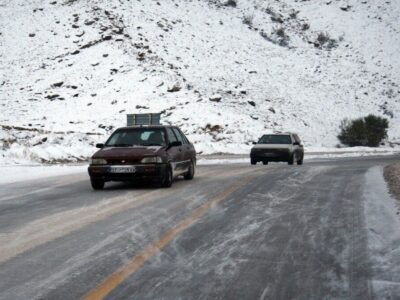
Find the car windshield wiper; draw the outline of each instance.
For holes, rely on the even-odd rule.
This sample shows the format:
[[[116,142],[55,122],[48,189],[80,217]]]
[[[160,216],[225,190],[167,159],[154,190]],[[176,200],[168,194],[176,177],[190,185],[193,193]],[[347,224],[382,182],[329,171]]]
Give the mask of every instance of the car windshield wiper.
[[[108,147],[129,147],[134,145],[130,144],[124,144],[120,143],[122,144],[115,144],[105,145]]]
[[[146,144],[142,144],[142,146],[164,146],[161,144],[152,143],[148,143]]]

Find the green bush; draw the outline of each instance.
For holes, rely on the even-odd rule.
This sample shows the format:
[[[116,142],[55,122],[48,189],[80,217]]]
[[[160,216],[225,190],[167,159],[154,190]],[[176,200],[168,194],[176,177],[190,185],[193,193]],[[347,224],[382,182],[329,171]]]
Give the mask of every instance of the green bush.
[[[350,146],[362,146],[377,147],[387,136],[387,131],[389,124],[387,119],[377,116],[371,114],[366,117],[360,118],[353,120],[346,119],[341,122],[340,128],[340,132],[338,138],[342,144]]]

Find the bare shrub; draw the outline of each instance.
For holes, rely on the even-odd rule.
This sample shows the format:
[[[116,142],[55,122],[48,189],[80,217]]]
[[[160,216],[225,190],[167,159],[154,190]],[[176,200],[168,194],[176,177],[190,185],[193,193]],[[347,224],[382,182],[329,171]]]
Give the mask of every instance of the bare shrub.
[[[224,6],[231,7],[237,7],[237,0],[229,0],[225,2],[224,5]]]
[[[269,14],[274,14],[274,11],[273,10],[269,5],[265,10],[266,13]]]
[[[247,25],[251,27],[253,26],[253,24],[254,16],[252,15],[247,15],[243,16],[242,20],[243,24]]]
[[[324,45],[326,43],[330,40],[330,37],[328,33],[320,32],[317,37],[317,40],[320,45]]]
[[[338,45],[338,41],[330,37],[328,33],[324,32],[320,32],[317,37],[315,44],[316,47],[321,48],[325,48],[329,50],[330,50],[337,47]]]
[[[295,19],[296,19],[298,14],[299,14],[299,11],[296,11],[294,10],[289,13],[290,18]]]
[[[279,27],[279,28],[274,29],[270,36],[265,32],[263,30],[259,32],[261,36],[268,41],[283,47],[287,47],[289,44],[289,37],[286,33],[284,28],[283,27]]]
[[[274,33],[278,36],[283,38],[284,37],[286,36],[285,31],[286,30],[282,27],[275,29]]]
[[[287,47],[289,44],[289,37],[286,33],[284,28],[282,27],[278,27],[280,28],[275,29],[274,33],[277,37],[277,44],[283,47]]]
[[[301,29],[304,31],[308,30],[309,28],[310,30],[310,25],[307,23],[303,23]]]
[[[261,36],[265,39],[269,41],[271,41],[271,40],[268,34],[263,30],[261,30],[260,33]]]

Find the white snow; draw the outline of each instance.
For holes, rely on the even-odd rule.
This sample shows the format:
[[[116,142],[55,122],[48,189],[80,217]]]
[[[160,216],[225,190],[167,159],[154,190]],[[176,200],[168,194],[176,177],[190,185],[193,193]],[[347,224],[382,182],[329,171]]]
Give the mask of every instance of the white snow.
[[[221,158],[222,159],[215,158],[213,159],[200,159],[197,161],[197,165],[217,165],[236,164],[245,164],[245,163],[249,164],[249,158],[231,158],[227,159]]]
[[[364,195],[365,199],[365,211],[368,234],[369,257],[372,265],[372,288],[377,299],[397,299],[400,294],[400,214],[399,216],[400,208],[399,203],[390,196],[385,182],[382,175],[382,168],[378,167],[374,167],[369,170],[366,175],[365,191]]]
[[[162,122],[180,125],[200,153],[246,153],[252,142],[264,133],[276,131],[297,131],[308,147],[332,148],[339,142],[336,138],[340,121],[346,117],[353,118],[372,113],[388,117],[390,122],[389,141],[400,143],[400,81],[399,28],[400,2],[379,0],[372,2],[346,1],[347,12],[342,10],[340,1],[298,1],[292,0],[272,1],[241,0],[236,8],[221,6],[218,1],[157,1],[68,1],[46,2],[35,0],[0,1],[0,124],[21,127],[12,129],[0,127],[0,161],[22,162],[75,161],[86,159],[94,151],[93,144],[104,141],[114,128],[125,125],[125,113],[164,111]],[[313,44],[321,31],[337,41],[337,47],[330,50],[325,47],[317,48]],[[276,30],[282,26],[288,39],[287,46],[280,46]],[[271,11],[283,16],[284,24],[271,20]],[[243,23],[244,16],[252,16],[250,26]],[[209,100],[214,94],[222,97],[218,103]],[[166,92],[174,85],[181,87],[178,92]],[[304,24],[310,24],[310,29],[302,30]],[[296,17],[291,17],[294,11],[299,11]],[[53,84],[63,82],[59,88]],[[46,136],[46,141],[38,144]]]
[[[61,175],[79,174],[86,173],[87,164],[83,163],[77,164],[61,164],[53,165],[31,164],[29,160],[24,160],[20,159],[18,164],[8,161],[8,164],[0,164],[0,184],[12,183],[22,181],[32,180]],[[346,153],[346,151],[335,153],[335,151],[325,152],[310,152],[305,154],[305,162],[324,159],[369,156],[380,155],[389,155],[398,154],[398,152],[387,149],[379,149],[382,151],[361,151],[363,149],[358,149],[359,151],[350,151],[350,148]],[[196,164],[200,166],[207,165],[243,164],[249,164],[249,158],[245,155],[217,155],[213,156],[199,156]],[[58,154],[56,151],[63,151],[62,147],[59,148],[54,147],[42,150],[50,152],[52,148],[55,152],[53,154],[54,156]],[[20,152],[24,150],[19,147]],[[13,147],[17,149],[17,145]],[[346,150],[346,148],[340,150]],[[323,149],[317,149],[320,151]]]

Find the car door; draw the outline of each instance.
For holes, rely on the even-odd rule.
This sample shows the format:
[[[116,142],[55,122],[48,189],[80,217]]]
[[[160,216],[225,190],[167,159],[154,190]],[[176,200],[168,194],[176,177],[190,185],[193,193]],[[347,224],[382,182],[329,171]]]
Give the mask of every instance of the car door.
[[[182,163],[183,159],[182,146],[171,146],[167,151],[167,153],[171,163],[173,171],[173,175],[174,177],[182,173]],[[166,130],[167,134],[168,142],[171,143],[179,141],[177,137],[173,131],[171,127],[167,127]]]
[[[182,152],[183,156],[182,165],[182,169],[186,171],[188,170],[193,157],[194,147],[189,142],[185,136],[179,128],[173,128],[174,132],[177,136],[178,140],[182,142]]]
[[[184,139],[179,129],[175,127],[173,128],[172,128],[178,140],[179,141],[183,144],[182,145],[180,148],[180,150],[182,154],[182,158],[180,162],[179,163],[179,169],[180,171],[185,172],[188,170],[190,161],[188,156],[187,153],[186,149],[188,145],[187,146],[188,143],[186,139]]]
[[[295,141],[297,145],[295,147],[295,154],[297,159],[299,160],[303,159],[304,153],[304,149],[300,139],[297,134],[294,134],[293,136]]]
[[[183,139],[185,143],[183,149],[185,153],[184,155],[184,159],[190,162],[191,161],[196,162],[196,152],[194,147],[193,144],[191,144],[183,132],[178,128],[179,132],[180,132]]]

